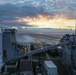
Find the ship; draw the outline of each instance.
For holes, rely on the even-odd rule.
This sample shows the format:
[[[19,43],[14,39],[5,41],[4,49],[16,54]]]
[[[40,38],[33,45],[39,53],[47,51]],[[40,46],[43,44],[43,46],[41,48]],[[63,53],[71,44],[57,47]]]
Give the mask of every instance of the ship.
[[[5,29],[3,30],[2,31],[2,57],[1,55],[2,59],[0,62],[1,63],[0,68],[0,75],[76,75],[76,35],[71,35],[67,34],[61,38],[60,42],[58,44],[54,45],[49,45],[45,46],[41,44],[35,43],[21,43],[17,41],[16,40],[16,30],[14,29]]]

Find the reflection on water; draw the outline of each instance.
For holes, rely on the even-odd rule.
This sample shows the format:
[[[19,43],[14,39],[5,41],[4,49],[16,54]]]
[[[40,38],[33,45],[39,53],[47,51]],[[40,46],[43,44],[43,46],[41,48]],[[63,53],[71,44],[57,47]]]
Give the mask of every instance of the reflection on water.
[[[53,44],[54,45],[58,43],[60,39],[52,38],[44,36],[36,35],[32,35],[28,34],[30,35],[24,34],[23,35],[21,34],[19,35],[17,35],[17,41],[20,42],[24,42],[22,43],[29,42],[44,42],[45,44],[45,42],[49,44]]]
[[[17,37],[16,37],[18,42],[24,42],[22,43],[29,42],[34,42],[35,39],[31,36],[27,35],[21,35],[23,36],[17,35]]]

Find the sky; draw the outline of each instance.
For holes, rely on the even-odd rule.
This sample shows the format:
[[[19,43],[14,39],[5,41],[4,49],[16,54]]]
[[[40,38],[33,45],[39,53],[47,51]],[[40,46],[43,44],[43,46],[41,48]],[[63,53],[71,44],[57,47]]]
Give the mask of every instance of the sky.
[[[53,28],[60,29],[58,28],[65,29],[73,29],[75,28],[76,12],[76,0],[0,0],[0,26],[3,26],[9,28],[7,27],[18,28],[16,29],[21,28],[23,29],[27,27],[28,28]]]

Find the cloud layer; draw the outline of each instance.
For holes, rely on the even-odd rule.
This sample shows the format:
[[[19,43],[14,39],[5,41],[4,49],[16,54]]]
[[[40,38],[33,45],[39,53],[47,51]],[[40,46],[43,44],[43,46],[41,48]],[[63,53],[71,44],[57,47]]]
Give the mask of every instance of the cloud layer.
[[[64,0],[17,0],[19,1],[15,0],[8,0],[8,3],[7,0],[0,0],[0,25],[4,25],[13,26],[18,25],[16,26],[21,25],[26,26],[31,26],[26,24],[27,23],[21,23],[16,20],[19,20],[21,18],[28,17],[26,16],[34,17],[38,15],[39,14],[50,15],[51,18],[57,17],[61,17],[60,16],[64,18],[73,19],[75,18],[76,12],[76,0],[66,0],[68,1]]]

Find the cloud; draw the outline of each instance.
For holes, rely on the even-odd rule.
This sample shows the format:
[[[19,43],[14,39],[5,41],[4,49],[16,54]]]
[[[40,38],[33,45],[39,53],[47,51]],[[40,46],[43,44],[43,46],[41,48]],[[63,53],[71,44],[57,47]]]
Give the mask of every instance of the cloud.
[[[35,0],[34,1],[32,0],[22,0],[24,1],[20,0],[19,1],[15,0],[9,0],[7,3],[7,0],[0,0],[0,2],[3,4],[0,4],[0,24],[3,25],[10,25],[8,26],[21,25],[29,26],[31,25],[27,25],[25,21],[25,23],[23,22],[21,23],[16,21],[19,20],[21,18],[28,17],[26,16],[33,17],[34,17],[40,14],[42,14],[43,16],[43,14],[47,16],[48,15],[50,15],[51,19],[55,17],[61,17],[71,19],[75,19],[76,11],[76,7],[75,9],[76,5],[75,0],[71,0],[73,1],[69,0],[65,1],[67,0],[57,0],[59,1],[55,0],[56,1],[50,0],[37,0],[39,1]]]
[[[12,19],[17,19],[18,17],[31,16],[36,16],[34,15],[45,13],[43,9],[41,8],[38,9],[34,7],[30,6],[25,6],[19,7],[13,4],[6,4],[4,5],[0,5],[0,16],[2,20],[5,19],[5,20]]]
[[[37,9],[34,7],[29,6],[25,6],[19,7],[13,4],[7,4],[3,5],[0,5],[0,24],[3,25],[10,25],[8,26],[17,25],[23,25],[27,26],[27,24],[25,23],[21,23],[15,21],[23,17],[30,16],[32,17],[37,15],[38,14],[44,13],[42,9]],[[29,25],[28,26],[29,28]],[[30,27],[31,27],[31,26],[30,25]]]

